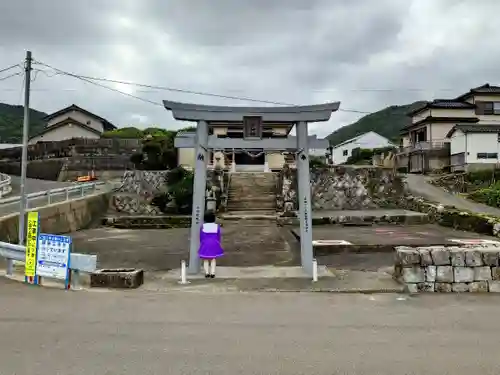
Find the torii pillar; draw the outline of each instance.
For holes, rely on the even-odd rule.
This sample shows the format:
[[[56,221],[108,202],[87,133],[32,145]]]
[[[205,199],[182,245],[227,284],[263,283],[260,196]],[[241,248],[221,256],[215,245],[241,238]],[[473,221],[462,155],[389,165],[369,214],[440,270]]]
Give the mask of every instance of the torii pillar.
[[[184,121],[197,122],[196,135],[194,139],[176,138],[176,147],[194,147],[196,152],[196,161],[194,177],[192,218],[191,224],[189,262],[188,271],[192,274],[198,273],[200,269],[200,262],[198,257],[199,237],[205,209],[206,172],[207,168],[207,151],[212,148],[221,149],[243,149],[258,148],[266,150],[295,151],[297,155],[298,195],[300,225],[301,265],[307,273],[312,275],[313,269],[313,258],[310,179],[309,164],[309,149],[320,148],[329,148],[328,140],[308,136],[308,123],[315,122],[328,121],[332,113],[338,110],[340,102],[335,102],[318,105],[282,107],[238,107],[198,105],[168,101],[164,101],[165,108],[171,111],[175,119]],[[262,128],[266,124],[285,124],[296,125],[297,137],[289,137],[284,139],[262,138]],[[208,129],[211,124],[231,124],[231,126],[241,126],[247,136],[243,139],[218,138],[215,136],[208,136]]]

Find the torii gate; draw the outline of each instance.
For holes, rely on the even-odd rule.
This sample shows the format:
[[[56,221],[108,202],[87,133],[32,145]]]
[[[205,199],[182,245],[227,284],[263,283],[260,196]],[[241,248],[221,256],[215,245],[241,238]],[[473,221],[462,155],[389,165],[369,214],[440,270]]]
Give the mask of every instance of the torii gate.
[[[222,149],[227,148],[277,150],[284,151],[288,150],[297,152],[298,194],[299,202],[301,262],[303,269],[312,276],[313,270],[313,258],[309,156],[309,149],[329,148],[328,140],[308,136],[308,122],[328,121],[332,113],[338,110],[341,102],[335,102],[318,105],[304,106],[274,107],[246,107],[212,106],[191,104],[169,101],[163,101],[165,108],[171,111],[175,119],[184,121],[197,122],[196,134],[195,138],[176,139],[175,147],[196,149],[196,160],[194,176],[192,220],[190,234],[189,273],[199,273],[200,263],[198,258],[199,236],[205,209],[205,202],[207,155],[208,149]],[[265,123],[270,124],[288,124],[296,126],[297,137],[279,138],[262,138],[262,130]],[[208,135],[209,124],[241,126],[244,132],[244,139],[220,138]]]

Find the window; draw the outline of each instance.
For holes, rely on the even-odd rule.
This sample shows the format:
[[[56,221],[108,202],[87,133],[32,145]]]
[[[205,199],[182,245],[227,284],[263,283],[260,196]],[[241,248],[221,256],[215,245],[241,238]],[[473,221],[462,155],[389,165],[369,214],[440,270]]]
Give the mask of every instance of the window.
[[[343,150],[343,156],[348,156],[348,150]]]
[[[476,108],[475,113],[479,115],[500,115],[500,102],[485,102],[480,101],[476,102]]]
[[[496,153],[477,153],[477,159],[496,159],[498,158],[498,154]]]

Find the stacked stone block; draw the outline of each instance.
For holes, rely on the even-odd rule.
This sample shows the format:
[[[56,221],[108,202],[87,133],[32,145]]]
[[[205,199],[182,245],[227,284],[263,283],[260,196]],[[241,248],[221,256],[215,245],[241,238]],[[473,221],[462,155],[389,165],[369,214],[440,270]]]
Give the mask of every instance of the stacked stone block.
[[[500,253],[500,246],[495,244],[486,244],[488,245],[460,246],[400,247],[396,247],[395,260],[395,277],[405,284],[405,288],[409,293],[426,292],[500,292],[500,269],[499,265]]]

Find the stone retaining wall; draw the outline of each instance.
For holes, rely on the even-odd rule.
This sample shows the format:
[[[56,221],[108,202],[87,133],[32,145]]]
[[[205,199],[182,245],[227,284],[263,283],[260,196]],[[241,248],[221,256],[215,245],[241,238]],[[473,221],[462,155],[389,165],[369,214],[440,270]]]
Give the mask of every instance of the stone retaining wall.
[[[425,292],[500,292],[500,270],[499,263],[500,245],[492,244],[458,247],[460,246],[396,247],[395,266],[395,278],[404,283],[406,291],[410,293]]]
[[[391,169],[366,166],[362,167],[352,166],[338,166],[311,170],[310,176],[312,204],[314,210],[360,210],[380,208],[398,208],[398,200],[406,194],[403,180]],[[277,207],[285,212],[297,210],[297,194],[296,169],[285,166],[280,173],[277,185],[278,193]]]
[[[491,215],[460,210],[454,207],[445,206],[427,201],[421,197],[408,196],[400,198],[399,207],[410,210],[425,213],[429,215],[429,222],[438,224],[446,227],[450,227],[455,229],[490,235],[496,237],[500,237],[500,218]]]
[[[70,233],[78,230],[85,229],[93,225],[97,225],[99,222],[108,205],[110,193],[106,192],[99,192],[95,194],[68,201],[60,202],[42,207],[32,209],[27,211],[38,211],[40,216],[40,231],[44,233],[61,234]],[[19,213],[14,213],[0,218],[0,241],[14,243],[18,243],[18,233]]]
[[[153,171],[131,170],[123,174],[121,186],[114,194],[110,202],[110,211],[130,215],[149,215],[151,216],[164,215],[160,208],[152,205],[151,202],[154,196],[167,190],[168,176],[169,171]],[[226,200],[227,194],[224,190],[227,185],[227,175],[223,171],[213,170],[207,170],[207,190],[216,202],[216,207],[223,211]],[[175,204],[172,211],[176,212]]]

